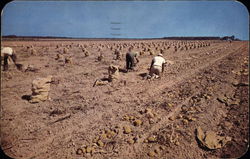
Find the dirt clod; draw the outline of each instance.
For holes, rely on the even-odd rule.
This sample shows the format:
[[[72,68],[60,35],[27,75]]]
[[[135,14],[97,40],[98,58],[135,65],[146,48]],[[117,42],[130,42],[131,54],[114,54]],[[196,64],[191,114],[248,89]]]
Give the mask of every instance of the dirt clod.
[[[132,128],[131,130],[130,126],[124,126],[123,129],[124,129],[124,133],[127,134],[131,133],[132,132]]]
[[[129,144],[134,144],[135,142],[134,138],[129,138],[128,141]]]
[[[97,141],[98,146],[103,147],[104,145],[104,143],[100,140]]]
[[[82,155],[84,153],[83,150],[84,149],[78,148],[76,152],[77,155]]]
[[[148,156],[152,157],[156,157],[158,155],[154,152],[156,151],[149,151],[148,154]]]
[[[89,153],[93,153],[94,152],[94,148],[90,146],[87,146],[86,148],[86,152]]]
[[[148,143],[149,142],[153,142],[157,141],[156,137],[155,136],[151,136],[147,138]]]
[[[135,127],[136,126],[138,126],[142,125],[142,121],[138,119],[137,118],[134,122]]]
[[[229,141],[231,141],[231,137],[223,137],[216,135],[216,133],[212,131],[203,132],[203,131],[199,126],[196,130],[197,134],[197,137],[202,145],[207,148],[210,149],[217,149],[221,148]]]

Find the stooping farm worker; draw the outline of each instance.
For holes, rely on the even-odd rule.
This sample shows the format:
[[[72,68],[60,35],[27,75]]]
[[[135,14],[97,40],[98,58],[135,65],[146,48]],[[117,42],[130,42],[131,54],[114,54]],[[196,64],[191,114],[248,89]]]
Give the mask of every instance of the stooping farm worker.
[[[10,47],[1,47],[1,66],[2,64],[2,59],[3,61],[3,71],[7,71],[8,69],[8,60],[11,59],[12,59],[12,60],[16,66],[16,56],[13,49]]]
[[[137,62],[138,64],[139,60],[137,57],[138,57],[138,53],[134,52],[132,52],[132,48],[130,47],[128,50],[127,54],[126,52],[126,68],[128,72],[129,68],[131,70],[133,70]],[[136,63],[135,62],[136,59]]]
[[[166,62],[164,58],[163,57],[162,53],[159,53],[158,55],[153,58],[151,64],[150,68],[150,72],[149,75],[152,76],[156,75],[160,77],[161,77],[163,72],[164,72],[164,67],[166,66],[164,66]]]

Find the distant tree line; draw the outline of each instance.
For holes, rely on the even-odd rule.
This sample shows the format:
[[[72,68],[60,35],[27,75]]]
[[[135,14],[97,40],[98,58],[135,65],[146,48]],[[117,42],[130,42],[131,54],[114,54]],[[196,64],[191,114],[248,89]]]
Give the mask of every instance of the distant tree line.
[[[230,36],[225,36],[220,39],[223,40],[227,40],[228,41],[229,40],[233,41],[237,41],[241,40],[237,38],[236,39],[234,35]]]
[[[233,34],[232,36],[216,37],[163,37],[163,39],[178,40],[225,40],[230,41],[228,40],[235,41],[237,40],[238,42],[240,39],[235,38],[235,37]]]

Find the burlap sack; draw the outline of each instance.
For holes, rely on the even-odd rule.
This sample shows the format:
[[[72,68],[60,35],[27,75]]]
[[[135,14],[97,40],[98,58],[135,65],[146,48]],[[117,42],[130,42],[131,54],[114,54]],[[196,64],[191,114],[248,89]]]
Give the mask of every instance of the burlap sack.
[[[108,72],[110,81],[117,80],[115,79],[119,79],[119,67],[118,66],[110,65],[108,69]]]
[[[49,95],[50,87],[50,85],[52,78],[51,74],[50,76],[49,76],[45,78],[38,78],[34,80],[33,79],[32,86],[32,93],[30,102],[33,103],[35,103],[47,100]]]

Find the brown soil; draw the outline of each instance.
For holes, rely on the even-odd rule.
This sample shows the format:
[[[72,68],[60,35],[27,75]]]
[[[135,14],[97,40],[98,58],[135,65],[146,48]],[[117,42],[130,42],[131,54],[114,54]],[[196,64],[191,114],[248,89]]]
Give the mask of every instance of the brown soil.
[[[79,158],[211,158],[238,158],[245,154],[248,148],[249,140],[249,102],[248,97],[249,93],[248,42],[240,41],[231,43],[220,41],[205,41],[211,45],[186,50],[182,47],[176,53],[172,46],[176,44],[185,45],[178,41],[165,40],[101,41],[44,41],[3,41],[3,45],[14,47],[20,64],[33,65],[38,71],[19,71],[13,66],[6,72],[1,71],[1,147],[8,156],[15,158]],[[116,65],[121,68],[125,67],[124,55],[130,45],[135,45],[135,51],[142,51],[146,47],[152,49],[139,56],[140,61],[133,72],[120,72],[119,79],[103,85],[93,87],[94,81],[108,76],[108,68],[110,64]],[[50,99],[44,102],[32,104],[26,99],[31,93],[31,82],[38,77],[45,77],[52,74],[53,78],[50,90]],[[209,130],[214,131],[221,136],[228,136],[232,138],[224,147],[214,150],[209,150],[201,146],[196,137],[196,130],[199,126],[205,131]],[[160,48],[164,49],[164,58],[173,62],[173,64],[168,64],[165,69],[164,76],[160,79],[147,80],[142,77],[147,73],[154,53],[158,53]],[[119,48],[123,44],[121,60],[115,60],[114,48]],[[56,59],[58,53],[69,59],[67,63]],[[81,49],[80,44],[88,51],[87,55]],[[34,52],[26,47],[32,45]],[[102,51],[102,60],[98,59]],[[192,43],[200,43],[199,40]],[[171,46],[168,50],[166,46]]]

